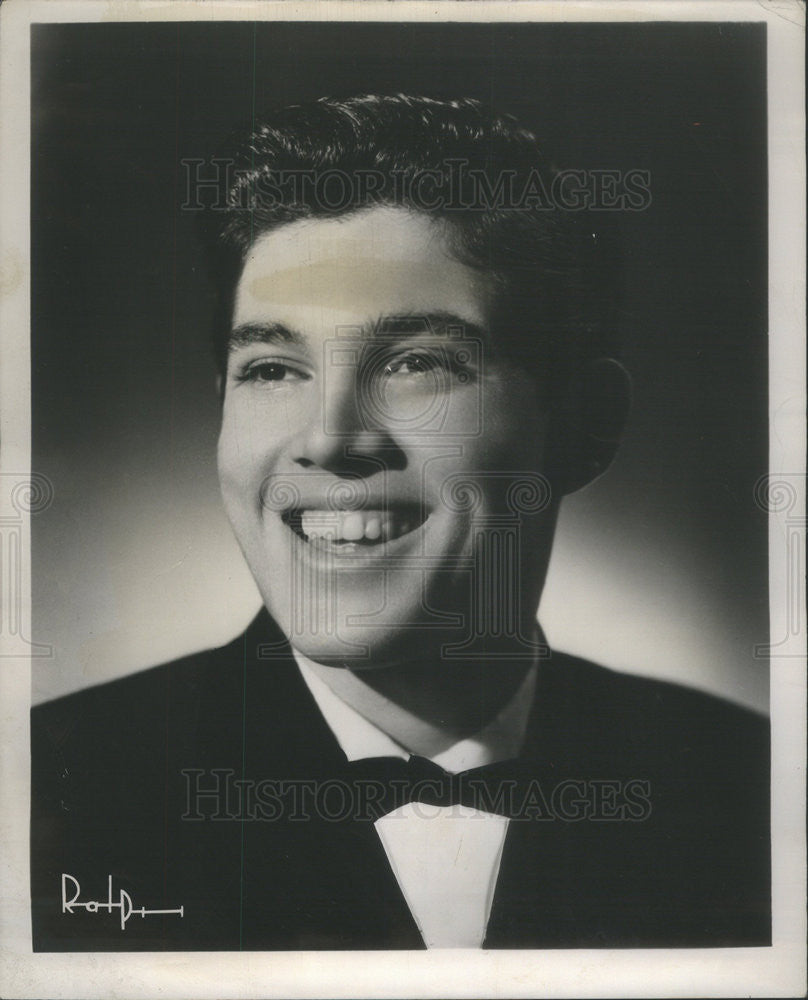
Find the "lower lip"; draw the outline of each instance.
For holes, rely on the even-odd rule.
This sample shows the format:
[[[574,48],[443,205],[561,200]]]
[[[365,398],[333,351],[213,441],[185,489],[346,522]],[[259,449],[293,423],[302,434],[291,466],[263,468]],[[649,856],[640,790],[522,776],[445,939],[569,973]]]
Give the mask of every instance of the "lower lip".
[[[418,527],[396,538],[370,545],[351,542],[346,542],[338,546],[329,545],[305,540],[284,523],[284,528],[292,536],[295,553],[311,562],[330,565],[342,563],[349,564],[354,567],[374,564],[405,553],[420,544],[429,520],[428,516]]]

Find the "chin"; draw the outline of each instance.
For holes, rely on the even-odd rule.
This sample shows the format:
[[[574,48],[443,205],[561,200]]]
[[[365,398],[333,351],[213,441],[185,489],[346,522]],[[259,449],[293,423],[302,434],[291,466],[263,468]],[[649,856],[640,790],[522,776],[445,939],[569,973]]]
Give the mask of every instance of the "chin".
[[[290,641],[295,650],[311,660],[325,666],[361,671],[369,671],[393,667],[412,659],[413,651],[407,631],[403,630],[397,634],[392,630],[382,630],[356,627],[341,629],[338,635],[326,635],[310,633],[299,633],[291,637]]]
[[[415,599],[387,600],[373,625],[367,624],[367,616],[374,606],[370,599],[310,605],[293,616],[288,603],[282,608],[270,600],[265,603],[294,649],[315,662],[328,666],[343,667],[358,671],[382,669],[434,656],[439,657],[442,644],[458,638],[457,627],[447,630],[435,627],[435,622],[427,624],[428,614],[421,605],[419,593]],[[377,605],[381,588],[376,588],[374,596]]]

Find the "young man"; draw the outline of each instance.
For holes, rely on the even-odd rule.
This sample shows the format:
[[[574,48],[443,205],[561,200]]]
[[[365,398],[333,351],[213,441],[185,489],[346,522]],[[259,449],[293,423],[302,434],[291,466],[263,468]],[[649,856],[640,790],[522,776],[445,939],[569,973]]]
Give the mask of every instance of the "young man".
[[[560,498],[603,472],[614,452],[627,408],[626,375],[613,359],[615,321],[599,234],[553,200],[554,181],[531,134],[477,102],[362,96],[287,109],[265,120],[234,148],[227,209],[209,212],[207,233],[219,286],[218,350],[222,403],[219,467],[225,508],[266,606],[245,634],[230,645],[54,702],[34,712],[32,856],[35,947],[41,950],[220,949],[751,945],[769,941],[768,732],[755,716],[676,686],[624,676],[548,651],[536,621]]]

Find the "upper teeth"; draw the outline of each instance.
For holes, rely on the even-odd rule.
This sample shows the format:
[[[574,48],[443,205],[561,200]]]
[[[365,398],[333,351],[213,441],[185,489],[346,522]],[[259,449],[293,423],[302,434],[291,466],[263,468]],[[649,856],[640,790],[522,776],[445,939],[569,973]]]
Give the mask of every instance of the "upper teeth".
[[[328,538],[333,540],[358,541],[364,538],[371,541],[392,539],[408,532],[415,525],[412,517],[390,511],[370,510],[354,511],[306,510],[301,513],[301,528],[304,534],[310,538]]]

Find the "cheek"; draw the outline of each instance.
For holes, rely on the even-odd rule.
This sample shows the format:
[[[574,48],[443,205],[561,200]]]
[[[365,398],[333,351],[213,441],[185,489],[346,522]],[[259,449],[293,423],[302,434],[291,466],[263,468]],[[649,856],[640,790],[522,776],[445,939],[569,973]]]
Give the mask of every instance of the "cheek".
[[[252,503],[261,482],[271,469],[278,446],[276,427],[258,407],[243,405],[225,398],[217,450],[217,460],[220,483],[229,500]]]
[[[242,468],[245,458],[244,435],[239,433],[237,420],[232,408],[226,401],[222,413],[222,418],[217,447],[217,461],[219,476],[223,488],[238,480],[243,473]]]
[[[485,397],[475,400],[468,394],[454,405],[444,433],[433,438],[428,454],[421,447],[412,451],[422,462],[425,497],[454,522],[458,531],[469,522],[464,499],[476,495],[480,504],[489,511],[511,512],[514,488],[519,495],[545,495],[540,479],[543,472],[547,417],[541,412],[533,389],[526,387],[521,391],[488,391]],[[468,429],[477,427],[476,433],[468,433]]]
[[[488,452],[494,455],[499,468],[520,471],[528,469],[541,473],[547,427],[547,415],[541,408],[535,387],[528,381],[515,380],[512,386],[499,386],[486,401],[485,441]]]
[[[511,382],[475,386],[477,392],[467,391],[457,397],[449,408],[446,429],[450,436],[455,433],[463,451],[458,463],[468,470],[534,471],[541,473],[548,416],[542,411],[533,385],[525,380],[515,379]]]

